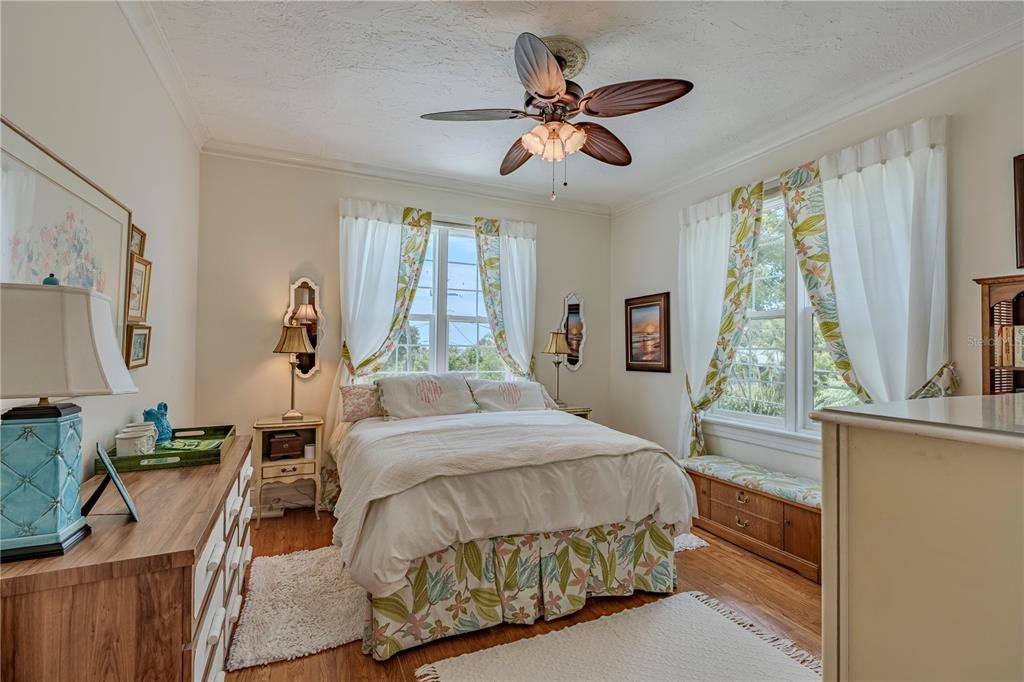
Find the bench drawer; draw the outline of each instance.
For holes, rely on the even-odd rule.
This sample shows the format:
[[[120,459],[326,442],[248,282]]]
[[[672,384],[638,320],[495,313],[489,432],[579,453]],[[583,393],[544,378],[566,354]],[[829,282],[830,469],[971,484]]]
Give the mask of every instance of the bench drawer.
[[[710,504],[711,520],[735,531],[776,547],[781,547],[782,541],[780,524],[721,503],[712,500]]]
[[[764,518],[777,523],[781,523],[783,519],[783,503],[747,489],[743,489],[712,480],[710,484],[710,495],[711,499],[723,505],[729,506],[743,512]]]

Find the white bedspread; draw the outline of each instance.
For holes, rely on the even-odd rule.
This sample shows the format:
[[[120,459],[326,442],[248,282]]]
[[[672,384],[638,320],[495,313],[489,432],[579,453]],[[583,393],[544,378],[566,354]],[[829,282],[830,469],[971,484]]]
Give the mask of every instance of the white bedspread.
[[[342,546],[342,558],[355,581],[376,596],[385,596],[403,587],[408,562],[457,542],[497,536],[588,527],[627,519],[638,520],[653,513],[660,522],[677,524],[679,531],[688,528],[696,506],[692,483],[672,456],[655,444],[555,410],[528,412],[492,412],[397,420],[366,419],[354,425],[340,447],[342,492],[335,509],[334,543]]]

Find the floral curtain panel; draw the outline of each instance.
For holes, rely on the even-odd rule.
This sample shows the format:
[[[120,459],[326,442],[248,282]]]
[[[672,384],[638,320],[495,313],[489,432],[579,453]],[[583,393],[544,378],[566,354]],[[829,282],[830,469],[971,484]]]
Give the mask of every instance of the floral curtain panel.
[[[720,280],[718,263],[726,262],[722,301],[717,319],[717,339],[706,365],[700,358],[688,357],[685,380],[687,399],[683,405],[682,432],[679,455],[692,457],[706,454],[701,416],[721,397],[729,377],[736,346],[747,322],[747,310],[752,290],[754,257],[760,232],[764,188],[762,181],[752,185],[737,188],[730,194],[727,213],[721,199],[711,201],[721,206],[719,211],[696,208],[683,216],[680,246],[680,311],[683,322],[684,345],[700,336],[701,319],[708,319],[707,312],[701,313],[697,310],[701,297],[716,296],[715,283]],[[722,254],[715,245],[721,242],[723,219],[727,214],[729,229],[727,248]],[[707,344],[697,342],[695,352],[699,355]]]
[[[475,217],[475,231],[482,291],[491,331],[499,354],[511,373],[518,377],[533,377],[536,362],[532,352],[533,347],[536,288],[536,225],[507,220]]]
[[[432,212],[416,208],[360,200],[342,199],[340,205],[339,259],[341,272],[341,304],[342,338],[341,361],[334,385],[350,384],[357,378],[374,373],[388,360],[408,319],[428,246],[432,223]],[[323,482],[322,502],[332,509],[340,491],[337,471],[333,460],[325,447],[325,459],[321,466]],[[338,421],[336,415],[340,406],[339,390],[331,394],[326,432],[332,435]]]
[[[886,401],[945,395],[953,392],[959,382],[949,357],[947,312],[946,179],[945,118],[923,119],[781,174],[789,224],[801,271],[822,333],[832,357],[848,384],[863,401]]]

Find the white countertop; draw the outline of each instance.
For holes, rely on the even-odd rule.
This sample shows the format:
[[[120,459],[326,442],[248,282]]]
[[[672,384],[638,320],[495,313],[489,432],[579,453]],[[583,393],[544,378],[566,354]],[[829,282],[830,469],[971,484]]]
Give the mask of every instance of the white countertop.
[[[1024,393],[982,396],[961,396],[899,401],[886,403],[868,404],[842,408],[830,408],[813,413],[811,417],[817,421],[844,423],[863,423],[864,418],[888,422],[914,423],[932,426],[966,430],[1007,436],[1014,439],[1019,436],[1024,449]]]

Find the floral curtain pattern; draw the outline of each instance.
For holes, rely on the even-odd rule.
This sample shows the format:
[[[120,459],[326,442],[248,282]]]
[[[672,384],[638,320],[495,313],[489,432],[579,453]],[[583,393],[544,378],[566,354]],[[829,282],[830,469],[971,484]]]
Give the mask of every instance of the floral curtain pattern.
[[[685,379],[687,393],[691,406],[688,457],[706,455],[706,449],[702,426],[702,415],[721,397],[730,374],[736,347],[747,321],[747,308],[751,297],[754,268],[754,259],[760,234],[764,188],[762,181],[753,185],[736,188],[731,194],[732,224],[726,285],[717,345],[709,367],[701,385],[694,391],[688,374]]]
[[[795,249],[799,268],[813,309],[830,355],[845,382],[862,402],[871,402],[870,397],[857,380],[841,332],[829,248],[824,196],[818,163],[814,161],[783,172],[780,176],[780,183],[786,207],[786,217]]]
[[[363,639],[363,652],[384,661],[395,653],[430,641],[494,626],[500,623],[533,624],[539,617],[549,621],[582,609],[588,597],[630,595],[635,590],[664,593],[675,591],[676,583],[673,542],[675,527],[661,524],[648,517],[640,521],[609,524],[586,529],[502,537],[460,543],[411,562],[405,587],[390,596],[370,599],[368,620]]]
[[[526,368],[510,353],[502,301],[501,266],[501,220],[482,217],[475,217],[474,224],[482,293],[491,331],[499,354],[511,373],[517,377],[533,378],[535,368],[535,359],[531,354],[529,364]]]

